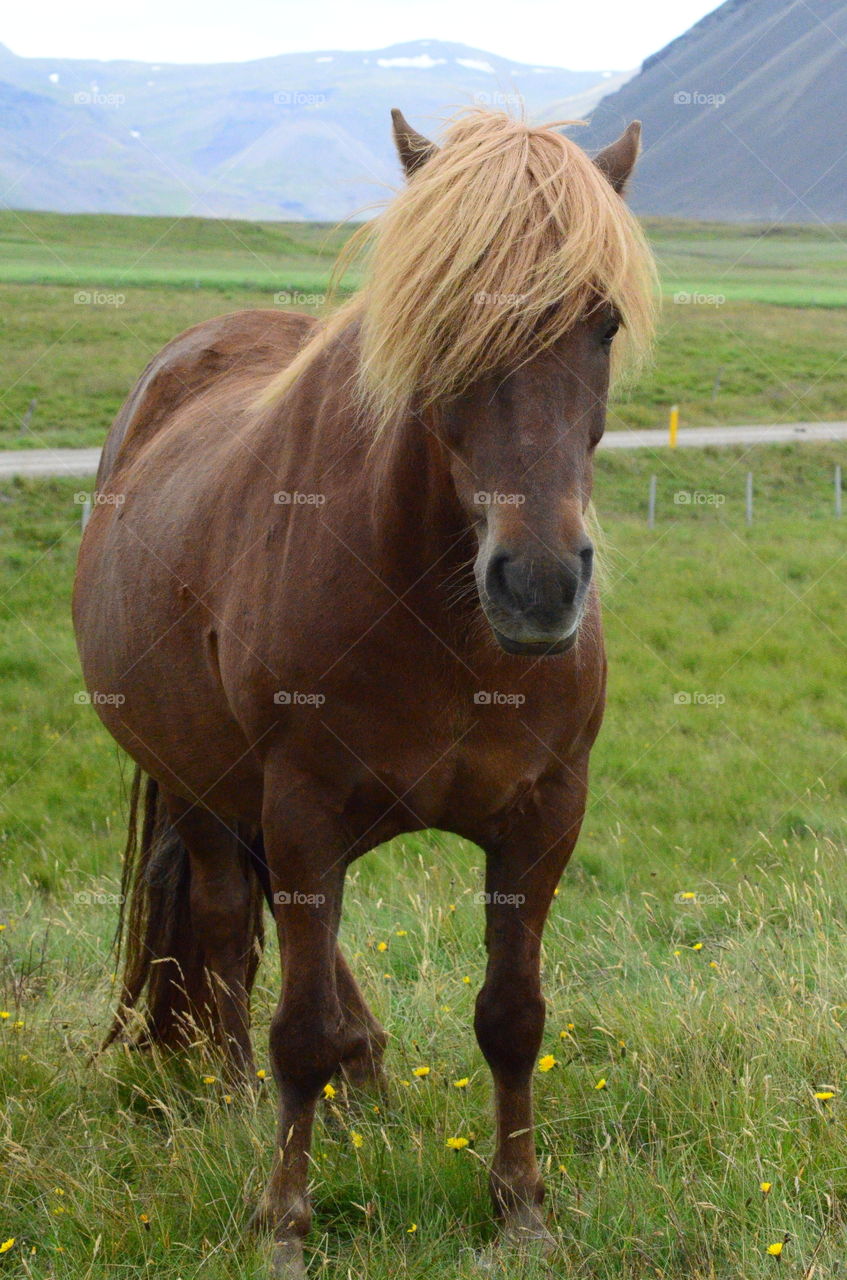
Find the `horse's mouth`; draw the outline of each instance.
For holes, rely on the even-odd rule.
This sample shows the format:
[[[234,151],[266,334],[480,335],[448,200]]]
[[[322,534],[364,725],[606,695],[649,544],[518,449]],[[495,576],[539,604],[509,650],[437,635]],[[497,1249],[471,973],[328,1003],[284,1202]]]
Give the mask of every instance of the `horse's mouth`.
[[[520,641],[507,636],[496,628],[492,627],[493,634],[501,648],[509,655],[539,657],[554,656],[568,652],[575,644],[578,632],[578,626],[566,637],[549,641]]]

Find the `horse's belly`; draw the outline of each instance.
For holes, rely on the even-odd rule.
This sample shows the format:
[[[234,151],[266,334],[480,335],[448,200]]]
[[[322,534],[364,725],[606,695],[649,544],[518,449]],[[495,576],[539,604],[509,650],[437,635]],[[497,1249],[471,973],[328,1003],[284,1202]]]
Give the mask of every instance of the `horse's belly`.
[[[82,668],[89,700],[113,737],[146,772],[180,796],[230,813],[245,805],[255,817],[261,804],[261,770],[228,704],[216,672],[210,646],[208,616],[191,596],[174,590],[166,581],[152,583],[148,571],[127,572],[127,557],[113,554],[108,535],[90,542],[81,555],[74,595],[74,615]]]

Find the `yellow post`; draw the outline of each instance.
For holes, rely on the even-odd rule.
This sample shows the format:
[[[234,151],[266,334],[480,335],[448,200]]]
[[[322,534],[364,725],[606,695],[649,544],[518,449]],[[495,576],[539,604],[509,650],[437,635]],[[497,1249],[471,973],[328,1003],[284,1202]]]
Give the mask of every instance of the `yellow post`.
[[[669,420],[669,446],[674,449],[677,445],[677,438],[679,422],[679,408],[677,404],[670,407]]]

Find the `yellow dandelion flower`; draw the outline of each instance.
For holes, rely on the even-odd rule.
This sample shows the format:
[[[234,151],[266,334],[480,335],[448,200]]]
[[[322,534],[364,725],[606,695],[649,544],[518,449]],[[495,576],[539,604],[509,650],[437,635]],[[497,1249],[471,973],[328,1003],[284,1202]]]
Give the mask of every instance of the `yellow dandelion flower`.
[[[815,1092],[814,1096],[817,1100],[825,1102],[826,1101],[830,1101],[835,1095],[834,1091],[828,1090],[820,1090]]]
[[[679,896],[681,900],[690,901],[696,899],[696,894],[693,892],[682,892]]]
[[[404,929],[400,929],[395,931],[395,936],[399,937],[403,937],[407,936],[408,931]]]
[[[760,1183],[760,1189],[763,1194],[767,1195],[771,1191],[772,1187],[772,1183],[764,1181]]]
[[[388,943],[384,941],[380,941],[376,948],[378,952],[383,953],[388,950]]]
[[[453,1087],[459,1089],[463,1089],[467,1087],[469,1083],[469,1077],[463,1077],[453,1082]]]
[[[336,1097],[337,1091],[331,1083],[327,1083],[323,1089],[323,1095],[325,1099],[330,1100],[334,1099]]]
[[[256,1072],[256,1078],[262,1081],[268,1078],[268,1073],[265,1069],[261,1069]]]
[[[693,944],[692,950],[697,951],[702,950],[704,944],[701,942]]]
[[[145,1213],[141,1213],[139,1216],[139,1220],[145,1227],[149,1229],[150,1224],[150,1220],[149,1216]]]
[[[11,1016],[8,1011],[0,1011],[0,1019],[4,1020],[8,1020]]]
[[[64,1190],[59,1187],[54,1187],[53,1191],[55,1195],[60,1196],[64,1196],[65,1194]]]
[[[423,1078],[429,1075],[431,1070],[429,1066],[420,1066],[413,1069],[412,1076],[419,1078]]]
[[[714,969],[718,969],[718,964],[715,960],[711,960],[708,966]]]
[[[355,1131],[351,1131],[350,1137],[354,1147],[357,1148],[361,1148],[364,1143],[364,1139],[362,1135]]]
[[[779,1258],[782,1252],[784,1247],[783,1242],[776,1242],[767,1246],[766,1254]]]
[[[455,912],[456,910],[456,905],[454,904],[450,904],[448,908],[449,912]]]
[[[560,891],[558,887],[555,887],[553,893],[554,898],[559,896]]]
[[[552,1054],[541,1056],[538,1063],[538,1070],[543,1073],[548,1072],[557,1065],[557,1061]]]
[[[681,955],[681,951],[679,949],[675,949],[677,950],[674,950],[673,954],[675,957],[679,957]]]
[[[406,1087],[410,1087],[411,1082],[408,1080],[403,1079],[405,1080],[401,1080],[401,1084]]]
[[[605,1078],[600,1078],[594,1086],[594,1090],[604,1090],[607,1086],[607,1082]]]
[[[24,1023],[21,1019],[12,1024],[12,1029],[18,1031],[22,1030],[24,1027]]]
[[[468,1146],[469,1140],[465,1137],[449,1137],[446,1142],[446,1146],[450,1149],[458,1151],[463,1149]]]
[[[233,1100],[233,1096],[230,1094],[224,1094],[223,1099],[224,1103],[228,1105],[232,1104]]]
[[[472,980],[470,976],[464,976],[462,979],[463,984],[470,985]]]
[[[558,1171],[562,1174],[566,1174],[567,1172],[566,1166],[562,1164],[558,1164]]]
[[[0,1244],[0,1254],[4,1254],[10,1250],[14,1245],[16,1241],[16,1238],[12,1237],[1,1243]]]
[[[7,928],[6,924],[0,924],[0,932],[4,931]]]
[[[418,1230],[418,1224],[413,1222],[407,1229],[407,1234],[414,1235]]]
[[[202,1078],[202,1083],[206,1085],[210,1085],[215,1083],[217,1078],[213,1075],[204,1075]]]

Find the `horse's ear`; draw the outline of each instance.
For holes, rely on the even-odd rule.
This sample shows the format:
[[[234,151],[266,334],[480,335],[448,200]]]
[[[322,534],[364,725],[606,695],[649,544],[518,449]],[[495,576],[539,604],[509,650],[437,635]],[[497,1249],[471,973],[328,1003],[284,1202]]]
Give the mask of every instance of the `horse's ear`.
[[[437,149],[434,144],[410,126],[399,109],[395,108],[391,110],[394,140],[398,155],[407,177],[409,177],[433,155]]]
[[[641,122],[637,120],[630,123],[622,135],[594,158],[594,163],[606,177],[616,192],[623,194],[638,157],[641,145]]]

